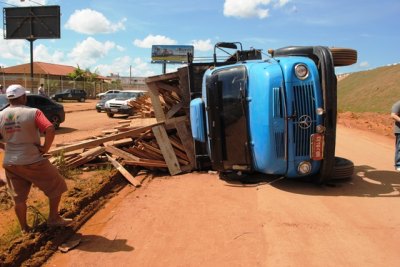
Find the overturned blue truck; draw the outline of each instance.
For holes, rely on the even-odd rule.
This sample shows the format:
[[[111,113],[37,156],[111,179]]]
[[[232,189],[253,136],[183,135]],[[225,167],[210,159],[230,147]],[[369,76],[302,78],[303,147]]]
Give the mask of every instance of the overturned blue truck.
[[[222,42],[215,45],[213,61],[206,63],[194,63],[190,58],[188,66],[190,95],[190,121],[198,169],[211,169],[222,172],[251,173],[255,172],[292,178],[308,177],[318,183],[323,183],[332,179],[350,178],[355,168],[352,162],[335,156],[337,106],[337,79],[335,73],[335,67],[352,65],[357,61],[357,50],[342,48],[330,48],[322,46],[292,46],[268,51],[269,56],[263,60],[261,51],[256,49],[243,50],[240,42]],[[230,54],[224,61],[218,61],[216,53],[219,49]]]

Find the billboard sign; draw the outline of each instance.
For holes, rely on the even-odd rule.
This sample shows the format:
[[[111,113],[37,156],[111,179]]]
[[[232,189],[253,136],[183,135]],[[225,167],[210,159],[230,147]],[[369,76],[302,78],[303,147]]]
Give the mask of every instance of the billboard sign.
[[[3,8],[3,23],[4,39],[25,39],[29,40],[40,39],[51,39],[60,38],[60,6],[53,5],[55,6],[41,6],[17,7]]]
[[[194,51],[194,47],[191,45],[153,45],[152,48],[152,63],[187,63],[187,57],[188,53],[192,55],[193,57]]]

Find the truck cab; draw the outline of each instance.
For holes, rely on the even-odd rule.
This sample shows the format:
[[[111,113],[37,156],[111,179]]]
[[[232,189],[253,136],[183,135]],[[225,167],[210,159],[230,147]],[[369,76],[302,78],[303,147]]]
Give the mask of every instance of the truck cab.
[[[338,51],[319,46],[317,47],[288,47],[270,51],[271,57],[264,59],[248,55],[255,55],[249,51],[240,51],[235,54],[236,61],[221,65],[216,64],[214,55],[214,64],[204,72],[202,80],[201,96],[193,99],[190,104],[190,119],[193,138],[204,146],[211,163],[211,168],[218,171],[257,172],[294,178],[309,176],[319,183],[334,178],[343,178],[351,176],[353,172],[353,163],[335,157],[336,118],[337,112],[336,80],[333,51]],[[340,58],[344,52],[345,57],[336,60],[337,66],[354,62],[354,50],[339,49]],[[334,169],[339,165],[341,172]]]

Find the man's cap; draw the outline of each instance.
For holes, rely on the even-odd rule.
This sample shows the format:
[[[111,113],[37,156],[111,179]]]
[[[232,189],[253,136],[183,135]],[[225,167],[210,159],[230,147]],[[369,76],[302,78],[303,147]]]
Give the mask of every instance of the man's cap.
[[[6,91],[6,95],[8,99],[14,99],[19,97],[25,94],[26,89],[22,86],[18,84],[13,84],[8,87]]]

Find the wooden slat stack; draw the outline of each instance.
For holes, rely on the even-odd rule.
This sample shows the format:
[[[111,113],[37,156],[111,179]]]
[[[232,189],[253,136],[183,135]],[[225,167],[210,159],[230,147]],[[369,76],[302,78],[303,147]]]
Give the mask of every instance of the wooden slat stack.
[[[153,170],[168,170],[171,175],[193,170],[195,166],[194,146],[189,125],[189,104],[190,98],[187,86],[187,71],[183,68],[176,72],[147,78],[146,82],[149,89],[149,95],[142,97],[130,102],[131,106],[135,108],[135,113],[140,114],[143,118],[151,115],[155,116],[157,123],[139,128],[133,128],[129,126],[129,121],[122,121],[121,125],[112,130],[104,131],[105,136],[99,137],[77,143],[55,148],[50,153],[54,156],[64,153],[66,167],[76,167],[90,163],[92,167],[96,162],[101,162],[101,159],[106,159],[131,183],[135,186],[141,185],[134,178],[130,172],[126,170],[124,166],[131,166]]]

